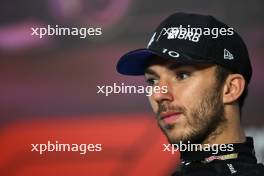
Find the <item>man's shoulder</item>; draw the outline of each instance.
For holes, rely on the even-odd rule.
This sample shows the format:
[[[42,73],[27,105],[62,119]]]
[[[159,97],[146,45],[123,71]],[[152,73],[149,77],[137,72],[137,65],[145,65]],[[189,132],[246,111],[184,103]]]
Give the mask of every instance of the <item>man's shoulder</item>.
[[[253,163],[239,162],[236,161],[232,162],[226,162],[218,163],[222,166],[218,167],[219,168],[218,169],[222,168],[220,169],[222,170],[218,170],[220,174],[221,175],[230,175],[247,176],[264,176],[264,165],[261,163]],[[217,167],[215,167],[216,169],[217,169]]]
[[[249,164],[241,163],[243,164],[238,164],[239,169],[241,173],[240,175],[243,176],[263,176],[264,174],[264,165],[262,163],[254,164]]]
[[[264,165],[260,163],[258,164],[239,162],[211,162],[213,163],[203,164],[193,165],[186,168],[186,167],[179,170],[172,175],[175,176],[205,176],[203,175],[210,176],[217,176],[215,175],[224,176],[234,176],[232,175],[241,176],[263,176],[264,174]]]

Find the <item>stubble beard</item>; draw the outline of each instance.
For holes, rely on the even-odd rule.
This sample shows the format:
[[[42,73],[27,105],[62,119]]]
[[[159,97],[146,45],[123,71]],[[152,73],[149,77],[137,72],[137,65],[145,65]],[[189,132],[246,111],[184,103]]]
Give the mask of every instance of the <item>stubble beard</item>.
[[[189,143],[197,144],[204,143],[207,139],[212,138],[210,139],[217,137],[221,133],[223,129],[221,128],[226,120],[224,116],[224,106],[221,100],[222,98],[221,93],[221,89],[219,86],[215,89],[211,89],[211,91],[205,91],[206,95],[198,102],[197,105],[189,114],[184,107],[180,108],[178,107],[175,109],[181,110],[183,114],[186,118],[187,125],[191,130],[187,133],[177,138],[172,135],[167,134],[169,133],[173,133],[173,130],[177,130],[174,124],[162,126],[158,120],[158,124],[161,129],[166,136],[168,140],[171,144],[186,143],[191,142]],[[165,104],[159,111],[160,112],[166,108]]]

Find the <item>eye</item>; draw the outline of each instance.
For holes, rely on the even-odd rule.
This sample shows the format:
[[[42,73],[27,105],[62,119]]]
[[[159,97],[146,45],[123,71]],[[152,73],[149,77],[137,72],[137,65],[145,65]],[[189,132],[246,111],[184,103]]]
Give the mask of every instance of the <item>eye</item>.
[[[147,78],[146,81],[148,85],[154,85],[158,83],[158,80],[153,78]]]
[[[190,74],[189,72],[177,72],[176,74],[176,78],[179,80],[184,80],[188,78],[189,78]]]

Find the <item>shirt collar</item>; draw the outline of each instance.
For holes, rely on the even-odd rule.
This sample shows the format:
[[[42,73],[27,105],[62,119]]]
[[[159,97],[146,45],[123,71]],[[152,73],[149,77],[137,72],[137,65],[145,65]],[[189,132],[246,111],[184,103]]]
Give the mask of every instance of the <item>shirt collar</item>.
[[[255,155],[254,147],[253,142],[253,138],[251,137],[246,137],[246,141],[243,143],[233,143],[232,145],[234,150],[230,151],[223,151],[218,148],[218,152],[216,154],[215,150],[205,151],[181,151],[181,159],[183,164],[189,164],[195,162],[207,163],[212,161],[215,160],[224,160],[235,159],[244,162],[256,163],[257,161]]]

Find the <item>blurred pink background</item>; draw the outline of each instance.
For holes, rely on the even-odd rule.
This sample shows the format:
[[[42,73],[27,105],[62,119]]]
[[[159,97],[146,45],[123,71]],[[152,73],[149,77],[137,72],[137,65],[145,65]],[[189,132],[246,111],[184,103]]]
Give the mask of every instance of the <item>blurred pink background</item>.
[[[107,135],[105,128],[108,124],[101,124],[92,119],[101,119],[105,122],[110,121],[118,122],[121,118],[128,118],[128,122],[133,126],[129,134],[133,134],[133,128],[136,132],[137,124],[146,123],[146,130],[149,125],[153,125],[152,132],[156,135],[161,133],[156,125],[149,105],[145,95],[135,95],[113,94],[107,97],[101,94],[97,94],[97,85],[110,85],[114,83],[130,85],[141,85],[145,82],[142,77],[132,77],[119,75],[114,68],[121,54],[133,49],[145,47],[154,29],[162,19],[177,11],[193,12],[213,15],[235,29],[243,38],[247,45],[253,67],[253,76],[249,90],[249,95],[244,106],[242,119],[248,135],[254,136],[258,159],[264,163],[264,144],[263,140],[264,130],[264,95],[262,91],[264,87],[263,69],[264,65],[264,22],[263,1],[257,0],[242,2],[237,0],[231,1],[211,1],[207,0],[197,1],[172,0],[168,1],[110,0],[87,1],[81,0],[76,1],[48,0],[35,1],[31,0],[26,3],[18,0],[3,0],[0,9],[0,77],[1,84],[0,91],[0,148],[11,151],[9,143],[16,145],[16,143],[30,144],[30,139],[35,140],[35,136],[41,136],[42,132],[38,131],[34,126],[46,129],[46,137],[39,137],[44,144],[49,137],[56,136],[57,130],[53,131],[49,125],[55,121],[60,125],[60,130],[67,129],[69,121],[75,125],[70,130],[80,129],[78,125],[87,124],[87,129],[82,126],[83,132],[88,134],[92,127],[96,126]],[[31,36],[31,27],[43,27],[49,24],[70,27],[102,27],[103,34],[99,36],[88,36],[85,40],[75,36],[48,36],[41,39],[35,36]],[[23,175],[23,168],[12,168],[12,172],[6,168],[11,168],[15,155],[1,160],[0,169],[7,175]],[[178,156],[173,160],[167,160],[171,165],[158,165],[165,169],[164,174],[171,173],[176,166]],[[18,153],[20,158],[29,159],[29,155],[25,148]],[[68,153],[51,172],[56,172],[56,167],[63,166],[67,160]],[[80,141],[89,143],[89,135],[79,136]],[[149,132],[142,141],[151,141],[153,137]],[[66,132],[59,136],[60,140],[64,138],[71,142]],[[126,133],[125,122],[116,128],[123,128],[121,133]],[[26,131],[25,135],[33,135],[25,141],[21,132]],[[40,175],[40,173],[27,170],[27,175]],[[156,160],[159,152],[155,155],[156,151],[152,151],[152,160]],[[84,168],[89,167],[90,163],[82,163]],[[72,167],[72,172],[68,171],[68,174],[77,171],[76,167]],[[78,175],[84,175],[90,172],[85,170]],[[134,173],[144,173],[144,168]],[[58,171],[57,175],[65,174],[65,172]],[[115,138],[114,132],[108,138]],[[166,139],[156,139],[160,143]],[[81,163],[81,159],[77,157],[77,163]],[[145,156],[139,157],[143,162]],[[125,145],[128,149],[133,146]],[[71,168],[74,163],[66,167]],[[124,143],[120,139],[119,144]],[[138,150],[132,150],[136,154]],[[124,161],[130,161],[129,157]],[[48,158],[51,162],[54,158]],[[132,164],[128,167],[134,168]],[[120,171],[119,175],[124,175]]]

